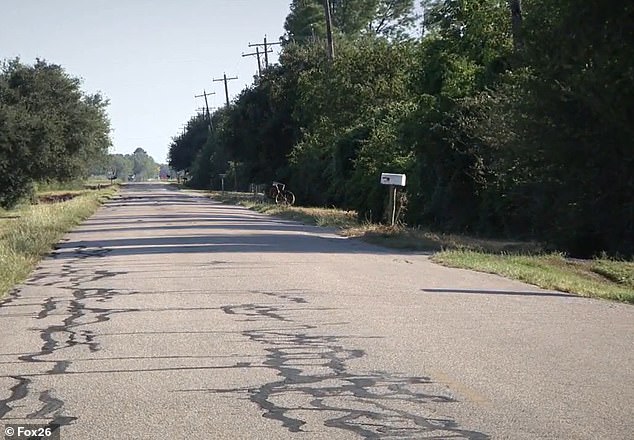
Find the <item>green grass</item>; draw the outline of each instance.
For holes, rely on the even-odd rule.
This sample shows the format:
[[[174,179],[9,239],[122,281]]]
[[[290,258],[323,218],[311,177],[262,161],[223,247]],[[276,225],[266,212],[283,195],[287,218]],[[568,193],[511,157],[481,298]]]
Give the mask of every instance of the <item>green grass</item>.
[[[592,271],[606,278],[619,285],[628,287],[634,290],[634,262],[618,261],[603,258],[601,259],[594,260],[591,266]]]
[[[24,204],[12,210],[0,210],[0,299],[15,285],[23,281],[37,264],[39,260],[49,252],[54,244],[58,242],[63,234],[92,214],[102,202],[116,192],[116,187],[103,190],[85,192],[69,201],[58,203],[30,205]]]
[[[328,208],[314,208],[277,206],[266,202],[263,198],[246,193],[214,192],[210,196],[225,203],[240,204],[256,211],[309,224],[338,228],[341,235],[357,238],[376,244],[388,247],[433,253],[432,260],[443,265],[497,274],[543,288],[578,294],[583,296],[603,298],[630,303],[634,303],[634,262],[620,261],[603,258],[588,260],[571,259],[556,253],[551,253],[542,243],[521,241],[485,239],[456,234],[441,234],[422,229],[399,226],[393,227],[384,225],[358,222],[356,212]]]
[[[634,304],[634,263],[630,262],[604,259],[582,260],[565,258],[562,254],[522,255],[488,253],[469,250],[446,250],[432,256],[432,260],[444,265],[492,273],[518,280],[543,288],[573,293],[584,296],[610,299]]]

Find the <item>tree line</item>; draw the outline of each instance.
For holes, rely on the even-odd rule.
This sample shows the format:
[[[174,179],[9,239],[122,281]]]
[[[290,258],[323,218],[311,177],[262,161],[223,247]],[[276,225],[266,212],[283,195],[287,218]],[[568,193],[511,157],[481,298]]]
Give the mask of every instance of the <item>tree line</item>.
[[[65,72],[61,66],[38,59],[33,65],[24,64],[19,59],[0,61],[0,206],[7,208],[12,206],[32,192],[34,183],[40,181],[70,181],[87,175],[95,162],[104,158],[111,144],[109,136],[110,126],[106,111],[108,103],[100,94],[87,94],[81,90],[81,81]]]
[[[103,160],[96,162],[91,173],[92,175],[99,176],[113,180],[128,181],[145,181],[151,179],[157,178],[161,175],[167,177],[170,173],[169,167],[157,164],[153,158],[142,148],[138,146],[132,154],[110,153]]]
[[[286,22],[279,62],[269,67],[227,107],[191,118],[182,134],[174,137],[168,154],[171,167],[190,173],[192,185],[200,188],[219,187],[219,174],[225,174],[243,190],[251,183],[285,181],[304,205],[325,205],[357,210],[361,219],[384,220],[388,192],[379,183],[380,172],[407,173],[408,179],[401,221],[442,231],[539,240],[579,257],[604,251],[614,255],[634,255],[634,59],[633,6],[619,0],[609,7],[597,0],[514,0],[506,1],[426,0],[422,2],[423,20],[412,0],[331,0],[331,11],[336,49],[332,63],[325,56],[325,15],[321,0],[293,0]]]

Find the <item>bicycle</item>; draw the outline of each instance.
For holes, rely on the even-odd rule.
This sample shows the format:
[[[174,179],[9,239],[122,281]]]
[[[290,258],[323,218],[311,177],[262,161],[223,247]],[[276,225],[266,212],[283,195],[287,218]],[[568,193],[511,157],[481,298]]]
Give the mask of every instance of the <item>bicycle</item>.
[[[271,187],[268,191],[268,197],[276,201],[274,202],[279,205],[283,205],[292,206],[295,202],[296,199],[294,194],[290,191],[285,189],[286,185],[282,183],[278,182],[273,182]]]

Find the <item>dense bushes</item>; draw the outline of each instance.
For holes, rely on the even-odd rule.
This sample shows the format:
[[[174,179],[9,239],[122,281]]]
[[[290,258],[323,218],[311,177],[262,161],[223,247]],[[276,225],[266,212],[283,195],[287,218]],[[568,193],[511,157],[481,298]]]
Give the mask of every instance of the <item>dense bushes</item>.
[[[426,0],[424,37],[407,39],[407,28],[397,26],[389,33],[371,32],[384,2],[373,1],[375,17],[356,16],[352,30],[336,29],[336,60],[330,64],[325,57],[318,9],[310,2],[294,2],[279,64],[268,69],[227,108],[213,114],[214,131],[205,131],[203,123],[192,120],[183,139],[177,138],[170,151],[171,165],[193,172],[193,182],[200,187],[217,186],[216,174],[227,172],[238,189],[276,179],[289,183],[302,203],[356,209],[363,218],[382,220],[387,191],[378,184],[380,171],[408,173],[408,209],[403,218],[408,223],[452,231],[543,240],[575,255],[588,255],[602,251],[630,255],[634,253],[634,109],[634,40],[631,25],[634,7],[606,7],[597,0],[582,2],[543,0],[524,0],[524,16],[516,14],[513,28],[508,3],[492,1]],[[318,29],[311,39],[306,37],[307,29]],[[404,8],[403,17],[412,17],[412,9]]]
[[[18,60],[3,62],[0,66],[0,206],[7,207],[14,205],[19,199],[29,193],[34,181],[47,180],[69,181],[85,175],[94,162],[105,156],[110,145],[109,132],[109,122],[105,113],[107,102],[99,95],[88,95],[81,91],[79,80],[70,76],[59,66],[39,60],[32,66],[23,64]]]

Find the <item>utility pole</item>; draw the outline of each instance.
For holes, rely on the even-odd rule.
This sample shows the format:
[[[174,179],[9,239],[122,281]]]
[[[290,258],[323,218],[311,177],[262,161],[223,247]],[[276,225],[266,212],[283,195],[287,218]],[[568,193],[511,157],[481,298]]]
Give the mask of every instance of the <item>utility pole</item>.
[[[202,95],[196,95],[194,96],[195,98],[204,97],[205,101],[205,106],[207,114],[208,124],[209,131],[211,132],[213,128],[210,114],[207,96],[210,96],[215,94],[215,92],[208,93],[204,90]]]
[[[258,73],[260,77],[262,74],[261,58],[260,57],[261,54],[259,50],[259,47],[256,47],[256,52],[247,54],[242,53],[242,57],[253,56],[257,56],[258,68]],[[273,52],[272,48],[271,50],[266,51],[269,53]]]
[[[251,44],[247,45],[250,47],[258,47],[263,46],[264,48],[265,64],[265,68],[268,68],[269,63],[268,62],[268,53],[273,52],[268,50],[269,47],[274,45],[278,45],[282,44],[280,42],[272,43],[267,42],[267,37],[265,34],[264,38],[264,42],[263,43]]]
[[[237,80],[238,78],[239,77],[235,77],[227,78],[226,73],[225,73],[221,79],[213,79],[214,82],[220,81],[224,81],[226,100],[226,104],[228,108],[229,104],[229,100],[228,85],[227,86],[228,81],[233,80]]]
[[[330,61],[334,60],[334,44],[332,32],[332,24],[330,4],[329,0],[324,0],[323,4],[324,4],[325,13],[326,19],[327,43],[327,48],[328,58]]]
[[[523,47],[522,34],[521,36],[522,28],[522,21],[523,21],[521,0],[509,0],[508,3],[511,12],[512,30],[513,39],[514,45],[516,51],[521,50]]]

